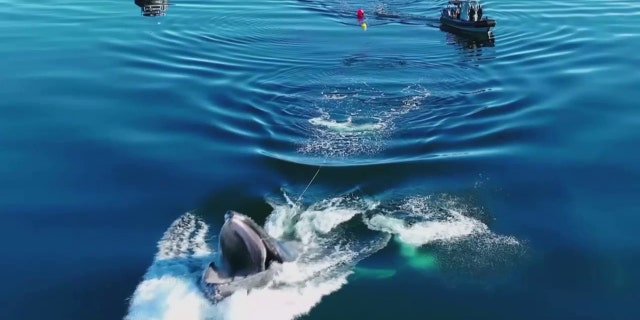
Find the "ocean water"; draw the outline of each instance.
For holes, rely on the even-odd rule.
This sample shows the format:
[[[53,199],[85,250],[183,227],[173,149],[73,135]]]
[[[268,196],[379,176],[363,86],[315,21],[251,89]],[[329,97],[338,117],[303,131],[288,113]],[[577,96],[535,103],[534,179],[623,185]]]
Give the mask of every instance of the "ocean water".
[[[135,1],[0,1],[0,203],[2,248],[0,310],[3,319],[273,319],[638,319],[640,243],[639,163],[640,115],[640,4],[635,1],[588,0],[578,1],[484,0],[484,14],[498,21],[491,40],[441,30],[437,15],[447,1],[405,0],[247,0],[169,0],[162,16],[144,16]],[[217,233],[229,209],[250,215],[273,236],[302,242],[301,258],[285,267],[269,287],[236,294],[218,305],[208,303],[196,283],[217,248]],[[355,15],[357,8],[365,9],[367,29],[362,28]]]

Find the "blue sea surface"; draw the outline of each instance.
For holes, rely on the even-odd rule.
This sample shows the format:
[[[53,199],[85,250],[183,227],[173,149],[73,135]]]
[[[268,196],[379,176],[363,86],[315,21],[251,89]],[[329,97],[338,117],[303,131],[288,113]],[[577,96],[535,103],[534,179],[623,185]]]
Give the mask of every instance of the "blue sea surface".
[[[634,143],[640,142],[640,2],[605,0],[560,1],[483,0],[484,14],[498,21],[491,40],[441,29],[438,14],[448,1],[406,0],[216,0],[169,0],[162,16],[144,16],[139,1],[0,0],[0,239],[2,246],[0,313],[2,319],[270,319],[639,319],[640,205],[640,150]],[[236,294],[221,304],[211,306],[196,283],[216,249],[217,235],[227,209],[250,215],[274,237],[295,238],[305,246],[301,259],[287,266],[272,287]],[[356,18],[357,8],[365,9],[366,30]]]

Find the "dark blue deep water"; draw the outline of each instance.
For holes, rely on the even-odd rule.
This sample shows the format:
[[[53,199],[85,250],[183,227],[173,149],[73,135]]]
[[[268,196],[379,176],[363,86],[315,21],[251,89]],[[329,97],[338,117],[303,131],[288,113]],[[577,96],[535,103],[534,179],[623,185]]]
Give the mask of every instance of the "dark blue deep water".
[[[310,319],[639,319],[640,175],[640,4],[636,1],[594,0],[570,1],[486,0],[484,14],[497,19],[493,40],[479,39],[442,30],[437,19],[445,1],[409,0],[170,0],[165,16],[145,17],[134,1],[0,0],[0,239],[2,243],[0,306],[1,319],[267,319],[271,320]],[[228,208],[250,215],[274,237],[296,238],[306,250],[270,288],[237,294],[217,306],[208,305],[196,283],[216,247],[217,233]],[[360,6],[367,13],[364,31],[354,14]]]

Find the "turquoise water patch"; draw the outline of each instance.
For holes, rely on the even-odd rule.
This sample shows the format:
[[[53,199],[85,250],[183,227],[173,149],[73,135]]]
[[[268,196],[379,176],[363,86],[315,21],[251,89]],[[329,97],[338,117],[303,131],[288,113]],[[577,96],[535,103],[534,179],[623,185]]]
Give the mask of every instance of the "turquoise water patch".
[[[359,267],[355,267],[355,274],[351,275],[351,279],[355,280],[362,279],[387,279],[391,278],[395,276],[397,271],[393,269],[385,268],[375,268]]]
[[[399,244],[400,248],[400,255],[405,258],[406,262],[410,267],[416,269],[429,270],[438,269],[438,262],[436,256],[432,253],[418,247],[401,242],[396,239],[395,241]]]

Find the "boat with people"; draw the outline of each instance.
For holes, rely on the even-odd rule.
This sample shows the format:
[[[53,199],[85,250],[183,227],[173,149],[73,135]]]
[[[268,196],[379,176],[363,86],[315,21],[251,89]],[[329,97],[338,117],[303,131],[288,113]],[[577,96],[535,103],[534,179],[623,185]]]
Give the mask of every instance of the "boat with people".
[[[134,3],[141,8],[141,15],[149,17],[162,16],[166,15],[166,11],[169,5],[169,0],[134,0]]]
[[[483,8],[478,0],[450,0],[447,6],[442,10],[440,19],[441,25],[457,30],[467,32],[488,34],[492,33],[493,28],[496,24],[496,20],[483,16]]]

